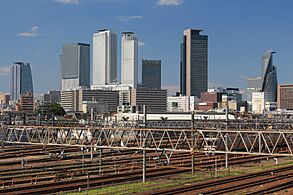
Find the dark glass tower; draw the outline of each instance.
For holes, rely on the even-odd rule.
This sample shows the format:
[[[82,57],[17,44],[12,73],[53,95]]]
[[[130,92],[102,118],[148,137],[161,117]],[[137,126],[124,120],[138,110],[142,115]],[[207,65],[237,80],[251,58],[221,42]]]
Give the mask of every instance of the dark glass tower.
[[[23,94],[30,93],[34,94],[33,93],[33,86],[31,70],[30,65],[29,63],[19,62],[15,62],[10,68],[10,90],[11,100],[15,100],[19,99],[19,96]]]
[[[153,89],[161,89],[161,60],[142,60],[142,85],[145,87]]]
[[[199,33],[203,30],[190,29],[184,30],[183,40],[181,44],[181,48],[180,71],[180,90],[182,95],[191,96],[197,96],[199,99],[201,93],[207,91],[208,83],[208,35],[202,35]]]
[[[266,51],[262,58],[262,92],[264,92],[265,96],[265,101],[268,102],[276,102],[277,100],[277,84],[278,86],[277,77],[277,70],[275,66],[273,64],[273,54],[276,53],[271,50],[267,50],[269,51]]]

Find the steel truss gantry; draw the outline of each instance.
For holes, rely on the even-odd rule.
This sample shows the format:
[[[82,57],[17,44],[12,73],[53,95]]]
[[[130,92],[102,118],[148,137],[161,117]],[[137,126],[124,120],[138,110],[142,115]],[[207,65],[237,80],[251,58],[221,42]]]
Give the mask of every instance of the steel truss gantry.
[[[293,156],[293,132],[289,131],[277,131],[273,130],[261,131],[252,130],[248,131],[228,130],[206,130],[198,129],[194,130],[186,129],[144,129],[116,128],[95,128],[73,127],[54,127],[32,126],[2,126],[0,135],[2,143],[33,144],[90,147],[116,149],[150,150],[158,152],[164,152],[169,159],[174,152],[204,152],[208,154],[218,154],[222,153],[235,154],[250,154],[263,155],[286,156]]]
[[[277,130],[284,129],[289,130],[293,130],[293,124],[292,120],[275,120],[271,119],[253,120],[246,120],[240,119],[242,120],[231,120],[227,121],[223,120],[205,120],[183,121],[147,121],[147,125],[148,127],[157,128],[192,128],[192,127],[196,129],[214,129],[223,130],[227,129],[248,130],[268,130],[266,129]]]

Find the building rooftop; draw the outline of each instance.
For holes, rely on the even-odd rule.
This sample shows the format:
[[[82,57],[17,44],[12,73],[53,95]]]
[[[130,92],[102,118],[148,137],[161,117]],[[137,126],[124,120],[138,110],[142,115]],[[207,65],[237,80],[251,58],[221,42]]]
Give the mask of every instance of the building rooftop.
[[[122,34],[134,34],[134,32],[122,32]]]

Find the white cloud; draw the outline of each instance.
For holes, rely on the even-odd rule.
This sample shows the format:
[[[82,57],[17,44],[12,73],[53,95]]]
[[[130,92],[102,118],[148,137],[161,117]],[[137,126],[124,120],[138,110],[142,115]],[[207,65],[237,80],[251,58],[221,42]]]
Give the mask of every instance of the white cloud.
[[[79,4],[79,0],[54,0],[55,2],[63,4]]]
[[[0,75],[5,75],[9,73],[10,71],[10,67],[0,67]]]
[[[22,32],[17,34],[18,36],[27,37],[35,37],[39,35],[39,33],[37,32],[39,28],[38,26],[34,26],[27,32]]]
[[[145,43],[142,41],[138,41],[138,46],[141,47],[145,46]]]
[[[183,1],[184,0],[158,0],[157,5],[164,6],[176,6],[180,5]]]
[[[128,22],[130,20],[139,20],[145,18],[143,16],[135,15],[133,16],[119,16],[116,18],[122,22]]]

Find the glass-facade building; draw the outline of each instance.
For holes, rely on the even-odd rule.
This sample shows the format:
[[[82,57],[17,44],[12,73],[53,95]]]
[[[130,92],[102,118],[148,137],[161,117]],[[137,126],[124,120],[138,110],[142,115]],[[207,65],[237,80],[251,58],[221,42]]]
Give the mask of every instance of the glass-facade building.
[[[273,64],[273,54],[276,53],[271,50],[267,50],[263,56],[262,59],[262,87],[261,91],[264,92],[265,96],[265,101],[268,102],[277,102],[277,88],[278,84],[277,79],[277,70],[275,66]]]
[[[152,89],[161,89],[161,60],[144,60],[143,58],[142,63],[142,85],[145,87]]]
[[[10,68],[10,90],[11,100],[18,100],[20,95],[28,93],[32,93],[33,95],[33,86],[32,77],[31,68],[29,63],[19,62],[15,62]]]
[[[72,43],[74,44],[69,44],[63,45],[61,57],[61,89],[62,91],[74,89],[81,87],[90,87],[90,46],[89,44],[79,43]]]
[[[201,93],[207,91],[208,83],[208,35],[202,35],[199,33],[203,30],[190,29],[184,30],[183,40],[181,44],[181,50],[180,55],[181,53],[180,64],[180,91],[182,95],[191,96],[197,96],[199,99]]]

